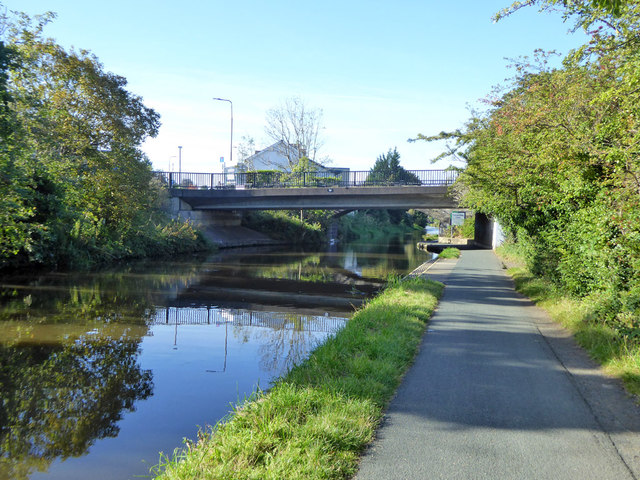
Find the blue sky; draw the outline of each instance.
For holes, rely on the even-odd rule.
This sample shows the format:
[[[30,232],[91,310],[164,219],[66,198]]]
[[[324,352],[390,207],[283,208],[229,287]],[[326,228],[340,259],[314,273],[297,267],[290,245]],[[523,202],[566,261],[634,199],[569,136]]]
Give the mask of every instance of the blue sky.
[[[432,134],[461,127],[469,116],[469,107],[480,107],[479,101],[511,75],[506,59],[529,55],[537,48],[565,53],[585,41],[583,34],[570,34],[561,17],[526,9],[496,24],[491,21],[492,14],[509,4],[509,0],[409,1],[370,1],[329,0],[322,2],[185,0],[177,2],[139,0],[98,2],[71,0],[8,0],[3,5],[32,15],[53,10],[59,16],[44,32],[64,46],[88,49],[100,59],[105,69],[128,78],[130,90],[161,115],[162,126],[158,137],[145,142],[144,148],[156,169],[168,169],[173,161],[177,170],[178,145],[182,146],[182,171],[221,171],[220,156],[229,156],[229,104],[211,100],[216,96],[234,101],[234,146],[246,135],[255,137],[257,149],[270,144],[264,133],[266,111],[293,96],[299,96],[309,108],[322,109],[324,146],[320,154],[331,159],[333,165],[367,171],[379,155],[397,146],[403,166],[410,169],[435,168],[428,162],[442,149],[442,145],[406,142],[418,133]]]

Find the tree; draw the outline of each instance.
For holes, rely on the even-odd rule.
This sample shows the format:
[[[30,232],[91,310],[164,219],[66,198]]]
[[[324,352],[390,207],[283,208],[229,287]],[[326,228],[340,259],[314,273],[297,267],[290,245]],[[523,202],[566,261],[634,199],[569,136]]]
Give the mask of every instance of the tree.
[[[374,165],[371,169],[366,181],[372,183],[377,183],[392,184],[396,183],[409,184],[420,184],[418,177],[414,174],[404,169],[400,164],[400,155],[395,148],[378,157]]]
[[[31,192],[21,162],[21,152],[18,146],[19,125],[11,108],[11,96],[8,89],[8,76],[10,65],[14,62],[15,52],[0,40],[0,259],[14,256],[24,247],[30,248],[30,241],[34,229],[28,220],[34,216],[34,209],[29,204],[31,197]]]
[[[49,17],[44,17],[34,29],[30,24],[30,19],[23,18],[20,23],[9,30],[9,39],[15,46],[20,62],[11,70],[9,77],[16,114],[29,140],[29,147],[35,160],[33,167],[41,169],[45,175],[59,182],[60,188],[65,191],[67,204],[82,212],[87,212],[113,230],[125,233],[138,212],[150,204],[148,185],[152,175],[149,163],[139,147],[147,137],[156,135],[159,125],[159,115],[142,104],[142,100],[125,89],[127,82],[123,77],[104,71],[97,58],[86,51],[68,52],[51,40],[42,38],[41,32]]]
[[[389,151],[385,154],[379,156],[367,177],[365,181],[368,184],[383,184],[387,185],[400,184],[420,184],[418,177],[414,174],[404,169],[400,164],[400,155],[395,148]],[[381,224],[389,223],[394,224],[400,224],[403,220],[408,221],[406,211],[394,209],[386,209],[382,210],[367,210],[366,214],[375,218]]]
[[[308,108],[300,97],[292,97],[287,99],[279,106],[271,109],[267,112],[265,132],[270,139],[279,144],[280,153],[287,158],[290,171],[294,168],[301,157],[306,157],[315,162],[318,162],[318,153],[323,145],[319,132],[322,127],[322,110]]]
[[[497,217],[527,251],[530,269],[556,283],[563,291],[592,299],[596,316],[624,335],[640,339],[640,143],[640,23],[640,5],[636,2],[621,3],[618,12],[607,11],[598,1],[557,2],[549,0],[524,2],[528,5],[563,8],[566,15],[575,17],[578,25],[590,32],[590,42],[565,57],[561,68],[550,68],[544,61],[544,55],[534,64],[524,61],[516,64],[516,75],[507,89],[494,94],[485,112],[476,112],[463,129],[420,139],[453,141],[452,151],[467,164],[459,179],[466,191],[464,201],[469,207]]]
[[[623,16],[626,7],[635,2],[627,0],[526,0],[524,1],[516,1],[509,7],[503,9],[494,16],[494,20],[497,21],[514,13],[522,8],[533,6],[539,6],[541,11],[546,10],[560,10],[564,15],[566,19],[573,16],[578,19],[576,28],[590,26],[595,21],[606,21],[604,17],[614,18]]]
[[[140,148],[145,139],[156,135],[159,127],[159,114],[144,105],[141,98],[128,91],[126,78],[104,70],[97,58],[88,51],[67,51],[54,41],[43,36],[44,27],[56,16],[50,13],[32,18],[20,13],[13,13],[11,18],[5,15],[0,20],[0,30],[3,37],[0,47],[0,240],[0,268],[26,262],[56,265],[138,255],[151,251],[170,234],[164,226],[169,221],[158,212],[162,198],[160,183],[155,179],[150,163]]]
[[[245,135],[243,135],[239,144],[237,148],[238,154],[238,163],[245,164],[249,171],[255,170],[254,164],[248,164],[247,161],[248,158],[255,154],[255,141],[253,137]]]

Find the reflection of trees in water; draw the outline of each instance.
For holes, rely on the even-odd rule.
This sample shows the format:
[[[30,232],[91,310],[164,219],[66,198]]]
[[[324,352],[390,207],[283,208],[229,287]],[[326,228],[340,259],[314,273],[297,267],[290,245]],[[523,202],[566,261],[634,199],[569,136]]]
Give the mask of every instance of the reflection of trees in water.
[[[342,282],[345,278],[340,270],[345,269],[355,273],[368,280],[374,279],[383,280],[390,274],[401,274],[408,273],[428,258],[429,254],[417,249],[416,243],[421,240],[419,231],[412,238],[405,234],[389,236],[375,241],[355,241],[341,244],[338,252],[307,253],[303,252],[285,254],[278,252],[236,256],[232,263],[223,263],[215,265],[218,275],[227,275],[235,277],[286,280],[315,283],[323,283]]]
[[[124,266],[117,270],[79,273],[52,273],[35,276],[23,276],[3,277],[0,287],[0,320],[40,320],[49,323],[60,323],[92,320],[128,322],[139,323],[144,312],[151,306],[164,299],[168,291],[185,287],[197,279],[201,265],[188,263],[180,264],[156,262],[157,266],[151,270],[148,264],[136,264],[140,273],[132,266]]]
[[[159,285],[174,281],[178,277],[137,276],[125,271],[75,274],[49,274],[31,278],[4,278],[0,293],[0,462],[0,478],[23,479],[36,470],[45,471],[53,460],[83,455],[96,440],[118,435],[118,423],[124,412],[133,410],[135,401],[149,397],[153,387],[150,371],[142,371],[138,363],[139,345],[153,311],[150,292]]]
[[[402,274],[407,273],[428,259],[430,254],[416,248],[417,242],[421,239],[419,234],[392,236],[374,243],[366,241],[355,241],[348,244],[352,249],[346,248],[345,268],[357,272],[366,278],[386,279],[389,274]]]
[[[286,328],[272,329],[268,334],[268,341],[260,346],[261,364],[262,368],[276,375],[281,375],[305,358],[309,352],[317,345],[317,335],[306,327],[307,319],[294,314],[290,316],[293,324],[293,328]]]
[[[46,470],[53,460],[83,455],[97,439],[117,436],[119,430],[118,423],[125,411],[132,411],[137,400],[146,399],[151,395],[153,386],[151,372],[141,370],[138,361],[140,340],[148,331],[147,325],[153,316],[155,300],[162,297],[166,291],[186,285],[196,277],[200,268],[198,263],[157,267],[151,265],[125,266],[107,271],[75,273],[52,273],[35,276],[3,277],[0,293],[0,479],[26,479],[35,470]]]
[[[284,279],[301,281],[301,282],[324,283],[334,281],[334,267],[325,263],[326,258],[316,255],[308,255],[295,261],[275,266],[265,267],[255,271],[254,275],[261,278]]]
[[[96,440],[117,435],[119,431],[118,423],[124,411],[133,411],[135,402],[150,397],[153,387],[151,371],[140,369],[137,359],[139,352],[139,342],[127,339],[104,339],[92,340],[88,335],[66,344],[6,347],[0,345],[0,391],[2,395],[0,406],[0,479],[26,479],[34,470],[45,471],[53,460],[83,455]]]

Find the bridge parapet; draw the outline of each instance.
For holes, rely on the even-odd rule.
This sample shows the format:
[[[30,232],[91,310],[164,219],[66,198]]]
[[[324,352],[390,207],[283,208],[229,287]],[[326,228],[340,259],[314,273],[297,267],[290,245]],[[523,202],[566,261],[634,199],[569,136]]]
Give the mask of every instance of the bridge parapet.
[[[333,172],[329,171],[315,172],[291,172],[269,171],[225,173],[155,172],[164,185],[172,189],[240,189],[263,188],[299,188],[364,187],[399,186],[452,186],[458,176],[458,170],[409,170],[400,178],[383,178],[368,171],[340,171]]]

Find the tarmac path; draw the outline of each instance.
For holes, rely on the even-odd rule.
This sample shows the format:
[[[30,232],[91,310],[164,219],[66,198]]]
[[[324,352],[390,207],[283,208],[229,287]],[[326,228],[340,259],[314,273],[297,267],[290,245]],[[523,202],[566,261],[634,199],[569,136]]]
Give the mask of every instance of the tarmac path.
[[[582,479],[615,480],[640,478],[640,409],[623,391],[619,383],[603,374],[574,343],[570,335],[550,321],[542,311],[514,291],[513,284],[492,250],[464,251],[458,263],[437,262],[426,274],[446,283],[445,291],[437,310],[429,325],[416,361],[406,376],[387,412],[377,438],[364,456],[356,480],[417,479]]]

